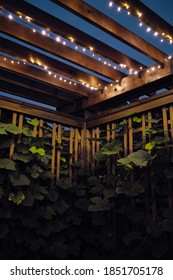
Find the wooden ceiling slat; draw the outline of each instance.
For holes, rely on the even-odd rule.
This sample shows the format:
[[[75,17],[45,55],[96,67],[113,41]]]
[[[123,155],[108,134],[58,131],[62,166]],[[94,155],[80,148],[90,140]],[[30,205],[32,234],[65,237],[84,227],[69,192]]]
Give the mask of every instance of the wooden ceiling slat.
[[[50,70],[58,73],[71,79],[73,79],[82,82],[84,81],[85,83],[98,88],[100,83],[103,88],[107,83],[105,81],[78,69],[69,65],[51,58],[31,49],[11,41],[7,39],[1,38],[1,43],[0,50],[13,56],[17,57],[21,59],[26,59],[26,61],[33,62],[38,65],[38,61],[42,65],[46,65]]]
[[[85,46],[89,48],[92,45],[94,52],[103,56],[104,56],[118,64],[122,64],[126,65],[130,69],[139,69],[142,65],[142,67],[146,67],[141,63],[140,63],[134,59],[104,43],[83,32],[80,30],[57,18],[22,0],[14,1],[11,4],[11,0],[2,0],[3,7],[14,13],[17,11],[19,11],[25,15],[29,16],[29,17],[33,18],[34,22],[39,25],[48,28],[55,33],[59,33],[68,38],[73,37],[75,42]]]
[[[132,0],[127,0],[129,1],[123,0],[114,0],[115,3],[120,6],[124,8],[125,8],[127,3],[129,6],[130,13],[137,17],[143,22],[144,23],[149,26],[155,31],[157,31],[160,35],[163,34],[162,36],[169,40],[172,36],[173,39],[173,26],[166,21],[148,7],[140,1]],[[139,18],[138,15],[139,12],[142,13],[141,17]]]
[[[130,94],[134,92],[140,96],[149,92],[155,91],[157,89],[161,88],[160,86],[160,82],[164,85],[163,79],[169,79],[173,85],[173,58],[172,60],[165,62],[163,70],[162,68],[158,69],[156,65],[155,70],[156,71],[150,71],[149,73],[146,71],[143,72],[140,77],[133,75],[126,77],[122,80],[121,85],[113,83],[112,85],[107,86],[103,93],[100,93],[100,91],[98,91],[89,96],[87,100],[83,102],[83,109],[85,109],[92,106],[97,105],[100,103],[113,99],[117,97],[121,97],[127,100],[127,96],[128,96],[130,100]]]
[[[77,84],[76,85],[72,84],[71,85],[66,82],[62,81],[64,80],[60,81],[58,78],[54,78],[54,76],[52,75],[48,75],[48,73],[46,72],[23,63],[17,64],[17,62],[13,63],[11,63],[9,59],[5,60],[4,61],[4,56],[0,56],[0,67],[4,68],[17,73],[40,81],[57,87],[62,88],[72,93],[78,94],[84,96],[88,96],[89,89],[81,85]]]
[[[121,40],[121,41],[152,59],[157,62],[163,62],[167,55],[163,52],[146,41],[124,27],[104,14],[100,12],[96,9],[90,5],[82,1],[78,0],[68,1],[70,0],[50,0],[53,2],[74,13],[83,19],[89,22],[98,27],[117,39]]]
[[[1,68],[0,83],[0,88],[2,91],[5,90],[16,95],[40,102],[45,103],[44,101],[46,100],[46,103],[50,105],[55,106],[61,101],[61,105],[63,103],[69,103],[73,102],[79,98],[79,97],[72,94],[61,89],[40,82],[29,78],[18,74]],[[23,90],[18,90],[19,88]]]
[[[120,80],[126,75],[123,73],[89,57],[66,46],[60,43],[56,42],[41,34],[35,33],[31,30],[24,26],[18,23],[10,21],[9,19],[2,17],[0,27],[2,32],[9,35],[26,42],[30,44],[48,52],[59,57],[67,60],[87,69],[103,76],[110,79],[115,80],[117,79]]]

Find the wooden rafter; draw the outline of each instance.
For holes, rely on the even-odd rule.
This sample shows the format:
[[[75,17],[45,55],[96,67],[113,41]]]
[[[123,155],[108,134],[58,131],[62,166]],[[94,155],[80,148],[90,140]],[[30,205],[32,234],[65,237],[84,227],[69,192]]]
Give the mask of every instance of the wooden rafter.
[[[153,70],[150,69],[150,72],[145,71],[141,73],[139,77],[135,75],[132,75],[124,78],[120,84],[113,83],[113,84],[108,86],[103,92],[98,91],[89,96],[87,100],[83,102],[83,108],[87,108],[96,105],[103,102],[112,100],[118,97],[120,97],[127,100],[131,98],[131,95],[134,96],[134,92],[136,96],[138,96],[151,92],[168,85],[173,84],[173,59],[169,60],[171,61],[167,60],[164,65],[164,68],[158,68],[157,65],[152,67]]]
[[[134,103],[130,105],[121,106],[121,107],[111,110],[107,111],[101,115],[95,116],[89,120],[87,122],[87,128],[89,128],[97,126],[101,124],[110,122],[123,117],[126,115],[129,116],[129,113],[131,113],[131,107],[135,113],[138,113],[146,111],[154,108],[158,108],[160,106],[166,105],[173,102],[173,90],[169,90],[169,91],[154,96],[147,99],[141,100]]]
[[[12,22],[8,19],[2,17],[0,27],[2,32],[9,35],[26,42],[41,49],[66,60],[76,64],[77,65],[85,68],[96,73],[113,80],[120,80],[126,75],[123,73],[106,65],[87,56],[82,53],[76,51],[69,47],[63,45],[57,42],[56,42],[49,38],[37,33],[33,33],[32,30],[16,22]]]
[[[0,56],[0,67],[2,67],[2,69],[7,69],[14,72],[37,80],[54,86],[65,89],[72,93],[78,94],[84,96],[88,96],[88,94],[89,90],[83,86],[79,84],[74,85],[74,84],[65,83],[62,79],[62,81],[56,78],[55,79],[53,75],[48,75],[48,73],[44,71],[23,63],[17,64],[17,62],[11,63],[11,59],[8,59],[4,60],[4,56]]]
[[[10,0],[1,0],[2,4],[5,8],[14,13],[17,11],[34,19],[34,23],[35,23],[45,28],[49,27],[52,32],[60,34],[68,38],[73,38],[76,43],[84,46],[88,48],[92,46],[94,50],[94,52],[109,59],[118,64],[122,64],[126,65],[130,69],[139,69],[142,65],[143,69],[145,66],[134,59],[98,40],[76,28],[57,18],[47,13],[28,3],[21,0],[11,2]]]
[[[59,75],[62,75],[74,80],[81,82],[85,82],[85,83],[97,88],[99,87],[103,87],[108,83],[103,80],[96,77],[76,68],[62,62],[56,60],[31,49],[4,38],[3,39],[2,37],[1,42],[0,50],[11,55],[35,64],[38,65],[47,66],[49,70],[59,73]]]
[[[96,26],[105,31],[109,34],[125,43],[126,44],[154,60],[154,61],[159,62],[163,62],[167,55],[166,54],[149,43],[124,27],[104,14],[100,12],[96,9],[90,5],[82,1],[78,0],[68,1],[70,0],[50,0],[53,2],[74,13],[80,17]]]
[[[68,104],[72,102],[75,102],[79,97],[72,94],[66,91],[53,86],[48,85],[44,83],[39,82],[39,81],[22,76],[13,72],[9,71],[5,69],[1,69],[0,82],[0,90],[18,96],[39,102],[47,104],[53,106],[57,106],[61,105]]]
[[[114,0],[113,2],[122,7],[125,8],[129,5],[129,9],[130,13],[137,17],[144,23],[149,26],[155,31],[157,32],[165,38],[169,40],[172,38],[173,40],[173,26],[166,21],[153,11],[145,5],[140,1],[132,0]]]

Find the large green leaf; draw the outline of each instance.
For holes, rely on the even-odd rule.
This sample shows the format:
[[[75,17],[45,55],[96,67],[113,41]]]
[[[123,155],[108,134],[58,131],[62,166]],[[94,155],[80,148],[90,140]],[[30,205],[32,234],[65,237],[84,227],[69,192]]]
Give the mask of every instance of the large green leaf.
[[[155,147],[155,143],[153,142],[154,141],[150,142],[145,145],[145,149],[149,151],[150,151]]]
[[[133,118],[133,122],[140,123],[142,122],[142,119],[136,116],[134,117]]]
[[[118,159],[117,162],[123,165],[126,165],[131,163],[130,159],[126,158],[120,158],[122,159]]]
[[[40,124],[39,123],[37,120],[33,119],[31,120],[27,120],[27,123],[33,126],[37,126],[36,127]]]
[[[15,194],[16,193],[10,193],[9,196],[9,201],[13,201],[14,203],[18,205],[22,203],[22,201],[26,200],[25,199],[25,196],[23,192],[20,191]]]
[[[101,161],[105,161],[107,159],[107,155],[101,153],[103,152],[99,151],[95,153],[94,156],[94,160]]]
[[[40,176],[44,179],[49,179],[53,180],[53,179],[55,176],[51,171],[47,170],[43,171],[45,172],[40,173]]]
[[[30,167],[28,165],[27,170],[27,172],[29,172],[32,178],[37,179],[39,176],[41,172],[42,174],[43,170],[39,165],[35,164]]]
[[[13,160],[17,160],[21,161],[25,163],[27,163],[32,160],[32,156],[30,155],[22,154],[18,153],[14,153],[13,158]]]
[[[61,199],[59,199],[55,204],[55,208],[56,212],[57,212],[62,215],[63,214],[69,209],[69,206],[65,200]]]
[[[5,158],[1,159],[3,158],[0,158],[0,168],[2,168],[3,170],[3,168],[7,170],[15,171],[16,170],[15,166],[15,162],[12,160]]]
[[[103,199],[100,197],[94,197],[89,200],[93,203],[91,204],[90,204],[88,209],[90,212],[94,212],[105,211],[110,210],[110,206],[109,201],[107,198],[103,198]]]
[[[19,174],[19,176],[16,175],[18,174],[12,173],[8,175],[10,176],[9,177],[11,182],[13,186],[29,186],[30,182],[29,178],[24,174]]]
[[[156,143],[154,144],[159,144],[166,143],[170,141],[170,137],[167,137],[158,136],[154,137],[152,142]]]
[[[150,156],[148,152],[142,150],[138,150],[137,152],[132,153],[128,155],[128,159],[136,165],[139,166],[147,166],[148,162],[148,161],[150,158]]]
[[[11,133],[16,135],[22,132],[16,125],[12,124],[4,124],[4,126],[5,130]]]

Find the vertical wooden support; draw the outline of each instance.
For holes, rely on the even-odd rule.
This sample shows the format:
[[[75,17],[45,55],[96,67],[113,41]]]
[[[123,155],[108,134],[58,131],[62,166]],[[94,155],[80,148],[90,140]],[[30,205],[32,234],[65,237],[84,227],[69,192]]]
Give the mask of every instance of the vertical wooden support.
[[[171,135],[171,139],[173,143],[173,105],[171,105],[169,109],[170,115],[170,121]]]
[[[60,160],[61,154],[60,150],[57,150],[57,154],[56,169],[56,180],[59,180],[60,178]],[[58,135],[57,136],[60,141],[62,138],[61,131],[62,133],[62,128],[61,124],[58,124]]]
[[[115,123],[112,123],[111,126],[111,136],[112,140],[115,140]],[[115,165],[113,161],[112,166],[112,174],[115,174]]]
[[[69,151],[70,155],[69,166],[69,177],[71,180],[73,175],[72,172],[72,168],[71,164],[73,163],[73,142],[74,130],[71,126],[70,131],[70,136]]]
[[[100,138],[100,130],[98,126],[96,129],[96,138]],[[96,141],[96,152],[98,152],[100,148],[100,142],[98,141]]]
[[[76,127],[75,130],[75,136],[74,151],[74,162],[77,162],[78,160],[78,143],[79,131]]]
[[[43,123],[44,123],[42,119],[40,119],[39,126],[38,136],[41,137],[43,137],[43,131],[42,126],[43,128]]]
[[[167,109],[165,106],[162,110],[163,121],[164,135],[166,138],[168,135],[168,124],[167,113]]]
[[[55,158],[56,144],[56,123],[53,123],[52,128],[52,152],[51,167],[51,172],[54,173],[55,173]]]
[[[168,204],[169,208],[173,208],[173,192],[172,187],[171,180],[169,180],[168,185],[168,191],[169,189],[168,196],[169,196],[168,199]],[[171,141],[173,144],[173,107],[172,104],[169,108],[170,122],[171,137]],[[173,155],[173,147],[171,150],[171,155]],[[168,124],[168,121],[167,122]]]
[[[21,131],[23,127],[23,120],[24,118],[23,114],[20,114],[19,116],[19,120],[18,127]],[[19,134],[18,137],[18,143],[22,142],[21,141],[22,134]]]
[[[94,156],[96,148],[96,141],[93,141],[92,139],[91,143],[92,149],[91,147],[92,153],[92,168],[91,166],[92,172],[94,172],[95,166]],[[94,138],[95,138],[95,129],[93,128],[91,133],[91,137]]]
[[[125,129],[123,135],[124,150],[124,157],[127,157],[128,153],[128,138],[127,129]],[[126,119],[122,120],[125,122],[126,122]]]
[[[132,123],[132,119],[130,116],[128,120],[129,132],[129,153],[132,153],[133,151],[133,130]]]
[[[142,135],[143,143],[146,143],[146,124],[145,115],[143,112],[142,117]]]
[[[86,169],[89,170],[90,166],[90,161],[91,163],[90,159],[91,147],[90,148],[91,144],[90,146],[90,140],[87,139],[90,138],[91,138],[90,132],[87,128],[86,133]]]
[[[15,139],[13,137],[12,142],[10,149],[10,156],[9,154],[10,159],[11,159],[14,153],[15,142],[14,144]],[[14,112],[12,118],[12,122],[15,126],[17,122],[17,113]]]
[[[107,124],[107,137],[106,135],[107,139],[107,143],[111,142],[110,141],[110,134],[111,136],[110,131],[110,124]],[[110,173],[111,167],[111,162],[110,157],[108,157],[107,164],[107,172]]]
[[[33,126],[33,137],[36,137],[37,135],[37,126]],[[34,121],[38,121],[37,118],[34,118]]]

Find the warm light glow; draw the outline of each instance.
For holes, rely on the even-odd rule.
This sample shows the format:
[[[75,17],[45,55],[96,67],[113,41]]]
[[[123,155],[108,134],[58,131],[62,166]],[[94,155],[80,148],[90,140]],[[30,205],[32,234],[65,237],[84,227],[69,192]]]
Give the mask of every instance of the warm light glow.
[[[142,13],[140,12],[138,12],[138,17],[142,17]]]
[[[35,34],[36,30],[35,29],[32,30]]]
[[[85,50],[87,49],[83,48],[83,52],[87,51]]]
[[[168,56],[169,61],[172,57],[173,56]]]
[[[93,47],[89,47],[90,50],[93,51]]]
[[[158,36],[158,32],[156,32],[155,31],[154,36]]]
[[[46,35],[46,31],[44,30],[43,29],[41,33],[43,34],[41,35]]]
[[[121,7],[118,7],[117,10],[119,13],[121,11]]]
[[[143,24],[141,21],[139,24],[140,27],[144,25]]]
[[[151,28],[149,26],[146,31],[149,32],[151,31]]]
[[[155,67],[152,67],[151,70],[154,71],[155,69]]]
[[[109,3],[109,7],[112,7],[113,6],[113,2],[111,0]]]
[[[66,45],[66,43],[67,42],[63,41],[63,45]]]
[[[48,71],[48,74],[51,75],[53,73],[50,71]]]
[[[55,78],[58,76],[54,75],[54,79]]]
[[[11,15],[12,14],[8,15],[8,18],[11,20],[13,20],[13,16]]]
[[[60,42],[60,37],[58,37],[60,36],[56,37],[56,41],[59,42]]]

